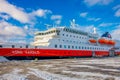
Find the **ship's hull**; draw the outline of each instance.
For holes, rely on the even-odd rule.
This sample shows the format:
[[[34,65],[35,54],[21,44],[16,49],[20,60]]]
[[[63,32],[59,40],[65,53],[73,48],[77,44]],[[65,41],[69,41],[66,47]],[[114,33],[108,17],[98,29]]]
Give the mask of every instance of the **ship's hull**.
[[[99,51],[85,50],[67,50],[63,49],[65,50],[61,49],[30,49],[26,48],[28,49],[24,48],[0,48],[0,56],[13,57],[85,57],[100,56],[109,56],[110,55],[110,51]],[[113,51],[113,54],[116,55],[120,55],[120,52],[117,52]]]

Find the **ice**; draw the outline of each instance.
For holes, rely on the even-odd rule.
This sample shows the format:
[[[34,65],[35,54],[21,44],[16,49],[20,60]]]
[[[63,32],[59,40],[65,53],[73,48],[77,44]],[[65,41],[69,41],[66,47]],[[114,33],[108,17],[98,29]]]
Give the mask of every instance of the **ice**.
[[[115,79],[116,80],[120,80],[120,77],[119,77],[108,75],[98,73],[86,72],[82,72],[70,71],[63,71],[63,73],[68,73],[78,75],[82,77],[80,78],[84,78],[83,79],[87,77],[85,76],[94,76],[103,78],[103,80],[109,77],[114,77]],[[95,78],[91,79],[94,80],[94,79]],[[88,78],[89,80],[89,77]]]
[[[45,80],[85,80],[87,79],[83,79],[73,78],[61,75],[51,73],[43,71],[37,69],[31,68],[27,68],[32,71],[29,72],[29,73],[37,76],[38,77],[43,78]]]
[[[29,80],[25,77],[28,77],[26,75],[22,75],[18,73],[22,71],[22,69],[15,69],[11,72],[3,75],[1,77],[0,75],[0,80]]]
[[[82,68],[83,67],[93,69],[98,69],[106,71],[113,71],[120,72],[120,70],[114,69],[107,69],[98,67],[86,65],[68,65],[71,67],[78,67]]]

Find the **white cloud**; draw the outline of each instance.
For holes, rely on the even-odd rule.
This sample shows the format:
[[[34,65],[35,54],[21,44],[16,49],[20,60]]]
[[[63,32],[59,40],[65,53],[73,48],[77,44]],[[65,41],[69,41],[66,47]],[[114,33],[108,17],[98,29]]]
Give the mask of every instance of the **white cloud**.
[[[101,25],[100,23],[98,27],[107,27],[115,25],[119,25],[120,23],[101,23]]]
[[[116,18],[117,17],[120,17],[120,9],[118,9],[115,13]]]
[[[50,10],[45,10],[47,9],[43,10],[45,9],[39,9],[37,10],[32,12],[31,14],[35,16],[42,17],[46,17],[47,14],[51,14],[53,12]]]
[[[54,23],[54,24],[59,25],[61,23],[62,17],[61,15],[52,15],[51,18],[52,21],[53,19]]]
[[[0,36],[5,37],[11,37],[20,36],[24,36],[22,37],[26,36],[26,33],[24,29],[20,27],[15,26],[9,23],[4,21],[0,21]]]
[[[95,26],[93,25],[83,25],[75,24],[76,27],[74,27],[80,30],[82,30],[86,32],[90,32],[93,33],[93,28],[95,28]]]
[[[16,26],[9,23],[3,20],[1,21],[0,22],[0,41],[5,42],[17,42],[18,44],[18,42],[22,43],[20,42],[24,43],[28,43],[32,41],[33,40],[30,40],[29,38],[25,38],[29,35],[30,36],[32,36],[34,35],[34,32],[39,31],[33,27],[31,27],[27,25],[26,25],[22,27]]]
[[[102,18],[98,18],[88,17],[88,12],[82,12],[84,13],[80,13],[80,17],[87,19],[89,21],[95,21],[95,22],[100,20]]]
[[[62,19],[62,16],[60,15],[52,15],[51,18],[51,20]]]
[[[113,10],[115,10],[115,12],[114,16],[119,17],[120,17],[120,4],[118,5],[114,7],[113,6]]]
[[[108,27],[114,24],[112,23],[102,23],[98,25],[101,27]]]
[[[102,18],[88,18],[87,20],[91,21],[95,21],[95,22],[100,20]]]
[[[120,8],[120,4],[114,7],[113,6],[113,10],[119,9]]]
[[[118,40],[120,40],[120,25],[118,25],[117,28],[118,29],[116,29],[111,32],[113,34],[111,34],[113,38],[113,39]]]
[[[0,14],[0,18],[5,19],[3,20],[7,20],[11,17],[8,15],[6,15]]]
[[[30,21],[30,19],[27,13],[22,10],[24,9],[14,6],[16,5],[13,5],[9,3],[5,0],[0,0],[0,13],[5,13],[9,15],[16,20],[20,21],[22,23],[29,23]]]
[[[84,13],[80,13],[80,17],[86,17],[88,13],[86,12],[82,12]]]
[[[84,3],[88,6],[101,5],[107,5],[113,1],[114,0],[84,0]]]
[[[95,28],[95,26],[93,25],[86,25],[88,26],[84,26],[84,29],[85,31],[93,33],[93,28]]]

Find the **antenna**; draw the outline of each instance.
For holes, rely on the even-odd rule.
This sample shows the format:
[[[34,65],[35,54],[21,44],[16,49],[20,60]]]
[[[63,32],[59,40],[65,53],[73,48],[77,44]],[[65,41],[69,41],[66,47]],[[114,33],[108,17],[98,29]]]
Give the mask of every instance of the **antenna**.
[[[74,28],[75,28],[76,23],[75,25],[75,20],[74,18],[71,22],[70,20],[71,27]]]
[[[43,24],[45,25],[48,30],[51,25],[47,24]]]
[[[93,31],[93,33],[96,34],[97,32],[96,33],[96,28],[94,26]]]

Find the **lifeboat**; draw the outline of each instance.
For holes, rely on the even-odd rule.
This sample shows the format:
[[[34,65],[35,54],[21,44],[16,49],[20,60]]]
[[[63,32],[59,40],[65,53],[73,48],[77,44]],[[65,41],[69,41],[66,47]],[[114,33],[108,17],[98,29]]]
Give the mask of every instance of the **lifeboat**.
[[[90,39],[89,42],[94,43],[98,42],[94,39]]]
[[[111,40],[109,40],[108,44],[111,45],[115,45],[115,41]]]
[[[101,44],[108,44],[109,41],[105,39],[102,38],[97,41]]]

